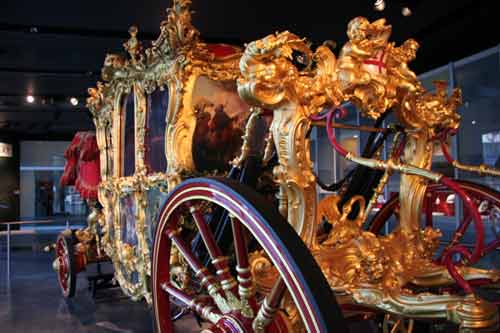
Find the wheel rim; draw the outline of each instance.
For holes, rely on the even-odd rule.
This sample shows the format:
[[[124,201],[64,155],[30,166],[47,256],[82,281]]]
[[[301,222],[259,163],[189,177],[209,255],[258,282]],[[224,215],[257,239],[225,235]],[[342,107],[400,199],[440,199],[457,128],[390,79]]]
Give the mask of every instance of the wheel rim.
[[[496,233],[495,230],[500,223],[497,213],[500,209],[500,193],[481,185],[465,181],[456,181],[460,186],[477,204],[478,208],[481,208],[481,203],[487,202],[488,212],[481,212],[481,215],[489,215],[491,226],[496,237],[496,239],[490,242],[490,244],[486,245],[483,254],[483,256],[496,249],[500,244],[500,234]],[[376,234],[380,234],[384,225],[386,224],[393,213],[396,212],[399,205],[399,199],[397,196],[390,199],[377,213],[371,221],[368,230]],[[428,186],[427,192],[438,191],[444,188],[439,184],[433,184]],[[463,235],[465,230],[457,230],[452,239],[456,243],[460,240]],[[423,212],[423,214],[426,218],[426,225],[432,226],[432,215],[427,212]],[[429,222],[429,215],[431,216],[431,220]]]
[[[58,237],[56,244],[56,259],[58,263],[57,275],[60,288],[64,297],[70,297],[73,291],[72,288],[72,283],[74,283],[72,273],[72,252],[70,248],[73,244],[68,244],[68,237],[62,233]]]
[[[310,332],[328,332],[345,326],[334,297],[321,271],[305,246],[290,226],[274,209],[272,214],[263,209],[267,202],[255,199],[249,200],[249,190],[238,184],[227,180],[201,179],[188,180],[172,191],[161,212],[154,244],[152,273],[153,283],[153,303],[156,329],[160,332],[173,332],[172,322],[168,315],[169,311],[169,297],[174,297],[180,300],[211,323],[210,328],[202,332],[289,332],[285,317],[277,309],[286,290],[294,301],[305,328]],[[241,236],[242,226],[253,236],[274,265],[280,276],[269,294],[265,295],[265,301],[259,304],[251,292],[252,280],[248,265],[248,254],[245,242]],[[201,201],[209,202],[225,209],[231,214],[237,267],[229,267],[230,262],[213,241],[211,232],[202,219],[196,205]],[[208,299],[194,298],[170,284],[169,266],[172,243],[182,253],[208,293]],[[189,208],[212,259],[215,275],[203,266],[183,240],[177,228],[180,215],[185,208]],[[231,268],[237,270],[236,279],[231,274]],[[265,328],[258,326],[271,322]],[[289,248],[293,243],[293,249]]]

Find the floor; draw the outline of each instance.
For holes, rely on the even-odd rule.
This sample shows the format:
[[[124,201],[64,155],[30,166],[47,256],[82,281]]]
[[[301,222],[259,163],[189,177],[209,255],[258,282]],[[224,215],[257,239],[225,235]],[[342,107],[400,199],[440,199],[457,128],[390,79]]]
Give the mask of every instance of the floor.
[[[12,252],[11,277],[10,282],[6,278],[6,257],[3,247],[0,251],[0,333],[96,333],[148,333],[153,332],[150,313],[147,305],[143,302],[134,302],[122,294],[119,288],[105,289],[98,291],[94,300],[87,289],[87,283],[84,273],[80,274],[77,284],[77,292],[74,298],[66,301],[61,295],[57,283],[55,273],[51,270],[52,255],[32,250],[18,250]],[[181,333],[199,333],[200,329],[194,317],[187,315],[175,323],[175,331]],[[373,333],[375,329],[372,322],[364,321],[350,324],[350,332],[356,332]]]
[[[78,283],[78,290],[76,295],[70,302],[63,299],[58,288],[55,275],[51,268],[52,255],[43,253],[33,253],[30,249],[21,251],[13,251],[10,286],[6,278],[6,269],[5,252],[0,250],[0,332],[5,333],[60,333],[64,332],[79,333],[109,333],[113,332],[130,333],[146,333],[153,332],[151,325],[151,318],[148,308],[144,302],[134,302],[122,294],[119,288],[99,290],[94,300],[90,295],[84,275],[80,276]],[[176,331],[186,333],[193,332],[198,327],[193,317],[187,316],[176,323]]]

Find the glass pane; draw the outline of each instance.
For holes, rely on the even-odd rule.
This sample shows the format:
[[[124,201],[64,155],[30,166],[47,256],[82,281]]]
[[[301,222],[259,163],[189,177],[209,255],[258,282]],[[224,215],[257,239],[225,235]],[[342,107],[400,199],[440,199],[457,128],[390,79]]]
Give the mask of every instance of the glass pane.
[[[85,201],[81,198],[79,193],[74,186],[65,186],[63,190],[64,195],[64,199],[63,204],[64,204],[64,208],[63,215],[87,215],[87,207]]]
[[[165,153],[165,131],[166,127],[165,118],[168,107],[168,98],[169,100],[168,90],[161,91],[157,90],[148,97],[148,110],[146,143],[147,151],[146,157],[150,172],[166,172],[167,163]]]
[[[500,164],[500,119],[498,112],[500,101],[500,67],[497,53],[464,64],[455,68],[455,76],[456,86],[462,90],[463,96],[463,104],[460,111],[462,117],[461,124],[458,134],[458,160],[463,163],[475,165],[484,164],[498,168]],[[481,183],[496,190],[500,190],[500,181],[499,177],[480,176],[476,173],[458,171],[459,178],[477,183]],[[482,216],[485,227],[485,236],[487,240],[495,237],[494,221],[485,216]],[[473,244],[474,236],[473,228],[469,228],[464,236],[464,242]],[[462,219],[464,213],[464,206],[460,200],[459,214]]]
[[[167,193],[160,191],[157,187],[148,191],[148,204],[146,208],[146,239],[151,249],[153,242],[156,228],[156,224],[158,221],[158,215],[167,197]]]
[[[390,176],[390,177],[386,186],[384,190],[384,198],[379,198],[375,209],[373,210],[376,211],[381,208],[384,203],[394,196],[398,195],[400,188],[400,175],[397,171]],[[384,150],[382,156],[383,159],[387,159],[393,151],[393,140],[394,138],[391,134],[385,142],[384,146]],[[384,127],[399,123],[394,111],[388,115],[386,117],[384,121]]]
[[[325,127],[315,127],[316,134],[315,151],[318,154],[314,157],[314,161],[316,168],[318,178],[326,185],[332,184],[335,180],[334,150],[329,141]],[[324,191],[320,188],[319,197],[321,199],[331,192]]]
[[[134,197],[131,195],[127,195],[120,199],[120,212],[121,236],[123,242],[133,245],[137,245],[137,236],[135,228],[136,214],[136,207]]]
[[[437,69],[433,71],[428,74],[426,73],[420,76],[419,79],[424,87],[428,90],[433,92],[435,88],[433,84],[433,81],[445,81],[449,82],[450,81],[449,76],[449,70],[448,66],[444,66],[444,67]]]
[[[354,153],[355,155],[359,155],[360,136],[360,132],[358,130],[342,129],[335,129],[335,133],[338,141],[342,147],[348,151]],[[339,154],[336,154],[337,158],[337,180],[343,179],[351,169],[355,167],[355,163],[347,160]],[[336,119],[336,122],[340,124],[354,125],[354,126],[358,125],[358,111],[354,106],[349,104],[350,105],[345,106],[348,112],[345,118],[340,119]]]
[[[115,235],[114,220],[115,216],[114,213],[114,209],[111,208],[106,212],[105,217],[107,229],[107,231],[109,238],[112,243],[115,241]],[[107,200],[111,203],[112,195],[110,194],[106,194],[106,196],[108,196]]]
[[[88,213],[86,204],[74,186],[61,186],[59,181],[63,172],[59,170],[47,171],[37,170],[35,171],[22,171],[21,176],[25,182],[25,186],[33,186],[34,194],[32,198],[33,202],[27,204],[34,205],[34,213],[22,217],[29,218],[35,218],[59,216],[84,216]],[[26,183],[32,181],[31,185]]]
[[[475,165],[483,163],[492,166],[499,167],[500,137],[500,118],[498,114],[500,102],[500,70],[498,54],[493,54],[455,68],[456,86],[462,90],[463,96],[463,105],[460,110],[462,118],[461,125],[458,135],[458,154],[460,162]],[[500,189],[500,179],[496,177],[481,177],[477,174],[459,171],[460,178],[485,184],[498,190]]]
[[[135,135],[134,98],[134,94],[129,94],[124,100],[123,109],[124,107],[123,117],[126,119],[122,119],[122,127],[125,123],[123,134],[124,140],[123,167],[123,176],[129,176],[133,174],[135,169]]]
[[[113,141],[112,131],[110,127],[107,127],[105,131],[106,146],[109,148],[106,150],[106,154],[112,154]],[[112,175],[114,169],[113,169],[115,161],[111,158],[106,157],[107,163],[107,167],[106,174],[111,175]],[[103,177],[103,175],[100,176]]]
[[[198,171],[217,170],[221,171],[229,169],[229,161],[239,153],[242,142],[242,137],[247,118],[249,114],[249,107],[240,99],[236,89],[235,82],[231,81],[227,82],[216,82],[202,76],[197,79],[194,87],[192,101],[197,120],[193,141],[192,151],[195,164]]]

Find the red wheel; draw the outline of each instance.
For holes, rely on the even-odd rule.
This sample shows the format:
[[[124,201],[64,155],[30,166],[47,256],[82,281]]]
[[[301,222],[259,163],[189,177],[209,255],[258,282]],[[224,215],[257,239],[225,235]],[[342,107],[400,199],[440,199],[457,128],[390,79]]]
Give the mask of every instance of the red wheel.
[[[321,333],[347,331],[339,306],[322,272],[307,248],[293,229],[272,205],[249,188],[231,180],[221,179],[195,178],[184,182],[171,192],[161,211],[154,242],[152,267],[153,305],[156,332],[173,333],[169,299],[173,298],[183,303],[207,322],[200,330],[206,333],[292,332],[289,313],[291,301],[298,313],[297,317],[307,332]],[[230,214],[233,236],[234,254],[222,252],[205,220],[202,209],[207,206],[224,208]],[[249,244],[254,244],[272,264],[277,274],[273,286],[268,292],[257,295],[253,292],[256,278],[250,271]],[[170,280],[170,266],[172,248],[188,263],[190,274],[200,287],[195,291],[183,290]],[[212,262],[205,267],[191,249],[189,236],[184,235],[179,225],[190,218],[201,235]]]
[[[494,234],[496,238],[486,245],[482,254],[483,256],[494,250],[500,246],[500,233],[498,233],[500,222],[500,193],[488,187],[470,182],[457,180],[456,181],[459,185],[471,198],[475,202],[482,217],[489,220]],[[368,230],[376,234],[380,234],[383,228],[393,214],[397,214],[399,207],[399,197],[395,196],[388,201],[373,218],[370,222]],[[466,214],[452,238],[452,242],[447,246],[450,247],[455,245],[460,241],[471,221],[470,215]],[[423,214],[425,217],[425,223],[428,227],[433,225],[432,214],[432,207],[428,201]],[[440,184],[430,184],[427,189],[427,198],[435,198],[432,194],[443,190],[445,188]]]
[[[56,243],[56,259],[54,260],[53,267],[57,274],[58,280],[62,293],[65,298],[70,298],[74,296],[76,289],[76,273],[77,267],[74,252],[74,236],[72,230],[65,230],[59,234]]]

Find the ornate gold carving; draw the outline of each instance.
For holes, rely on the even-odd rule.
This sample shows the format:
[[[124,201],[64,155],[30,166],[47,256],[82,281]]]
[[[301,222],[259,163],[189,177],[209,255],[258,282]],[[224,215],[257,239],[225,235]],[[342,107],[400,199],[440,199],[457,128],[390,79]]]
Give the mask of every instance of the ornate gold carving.
[[[242,144],[240,156],[236,157],[232,162],[232,165],[236,167],[241,168],[243,163],[247,158],[250,151],[251,146],[250,139],[254,136],[255,128],[257,120],[260,115],[262,111],[260,108],[252,108],[251,113],[246,125],[245,129],[245,133],[242,138],[244,143]]]
[[[453,166],[456,168],[464,171],[473,172],[479,173],[479,175],[483,175],[500,176],[500,171],[499,169],[490,167],[484,164],[474,165],[469,165],[463,164],[459,162],[456,160],[453,161]]]
[[[273,142],[279,158],[279,165],[274,169],[275,180],[281,186],[278,195],[280,211],[308,245],[334,290],[351,298],[348,302],[360,304],[403,316],[419,317],[454,318],[466,328],[495,326],[498,320],[496,312],[490,312],[488,302],[473,309],[469,300],[461,296],[410,294],[403,288],[410,282],[435,286],[452,282],[444,267],[433,264],[431,259],[439,244],[440,232],[431,228],[421,229],[420,224],[424,195],[429,181],[439,182],[442,175],[430,170],[435,138],[440,132],[456,129],[461,118],[455,111],[461,102],[460,90],[455,89],[449,97],[443,83],[437,81],[435,93],[427,92],[407,65],[415,58],[419,43],[411,39],[398,46],[388,40],[392,29],[383,19],[370,23],[366,18],[358,17],[349,22],[348,41],[343,47],[338,58],[324,45],[312,52],[304,40],[287,31],[274,34],[248,44],[240,63],[241,76],[237,83],[240,96],[250,104],[273,110],[274,115],[271,127],[272,138],[265,150],[271,152]],[[405,128],[406,138],[403,155],[383,161],[377,158],[365,158],[348,153],[346,158],[356,163],[386,172],[374,196],[381,192],[389,176],[395,172],[401,173],[400,194],[399,227],[388,236],[377,236],[360,228],[373,203],[373,198],[365,211],[364,201],[360,201],[361,213],[353,222],[347,219],[356,196],[339,210],[338,203],[340,198],[334,195],[326,198],[316,208],[316,191],[306,135],[311,125],[310,117],[326,108],[335,107],[346,101],[354,103],[364,115],[376,119],[389,108],[394,108],[398,118]],[[255,252],[250,259],[252,274],[256,282],[257,291],[268,292],[277,273],[264,256]],[[498,272],[461,269],[465,279],[480,276],[498,280]],[[331,232],[319,241],[315,238],[317,226],[323,218],[333,225]],[[475,310],[474,325],[465,323]],[[303,63],[303,69],[299,70],[292,61]]]
[[[406,318],[402,316],[386,314],[382,325],[382,329],[383,333],[412,333],[414,326],[414,320]]]
[[[456,111],[457,107],[461,105],[461,90],[455,89],[450,97],[448,97],[447,88],[447,83],[442,81],[435,81],[434,84],[436,89],[435,93],[423,92],[419,94],[406,94],[402,99],[398,111],[398,115],[403,124],[410,129],[422,131],[426,131],[428,135],[436,134],[437,131],[445,129],[454,129],[458,128],[460,120],[460,116]]]
[[[309,116],[320,111],[320,107],[328,102],[336,104],[341,101],[341,94],[332,83],[335,77],[334,69],[335,57],[328,47],[322,46],[313,54],[303,40],[288,31],[249,43],[240,62],[242,76],[238,82],[238,90],[242,98],[251,104],[273,109],[274,115],[271,127],[272,137],[279,159],[279,164],[274,170],[275,181],[280,185],[280,209],[308,245],[314,247],[315,239],[314,227],[307,221],[315,221],[316,207],[315,179],[311,168],[312,164],[309,154],[309,141],[306,136],[311,124]],[[310,76],[302,75],[292,64],[293,51],[302,52],[302,62],[311,65],[313,58],[317,61],[316,69],[311,71]]]
[[[338,220],[333,220],[334,226],[328,237],[313,253],[333,289],[344,288],[350,289],[359,284],[370,284],[381,285],[388,281],[393,281],[393,276],[387,274],[390,261],[389,252],[385,250],[382,242],[372,233],[363,231],[360,227],[346,218],[350,210],[345,210],[342,221]],[[334,197],[334,201],[338,201],[339,197]]]
[[[278,277],[278,273],[268,258],[264,255],[263,251],[257,251],[250,254],[249,258],[250,266],[250,270],[252,274],[253,280],[256,283],[255,288],[257,293],[268,294],[279,276]]]
[[[159,36],[152,44],[150,48],[145,49],[138,38],[139,30],[134,26],[129,29],[130,39],[123,44],[129,58],[113,54],[107,54],[102,71],[102,82],[98,82],[96,88],[90,88],[87,104],[93,116],[96,127],[98,145],[101,152],[101,173],[103,181],[100,186],[99,199],[104,208],[102,247],[114,263],[117,280],[125,291],[134,298],[145,297],[148,302],[151,298],[148,282],[151,267],[149,246],[146,239],[146,210],[149,206],[148,191],[156,189],[167,191],[181,182],[183,178],[193,173],[195,168],[191,151],[196,120],[191,98],[194,86],[198,77],[205,76],[212,80],[220,81],[235,80],[239,74],[238,62],[242,52],[236,47],[232,55],[217,58],[210,50],[209,45],[200,41],[199,33],[193,26],[191,22],[190,0],[175,0],[172,8],[168,9],[166,19],[161,23]],[[150,174],[145,163],[146,143],[146,122],[148,111],[147,96],[157,89],[169,89],[169,103],[165,118],[166,129],[165,140],[167,168],[163,173]],[[123,97],[134,91],[135,143],[135,171],[132,176],[124,177],[122,172],[123,138]],[[135,229],[137,237],[137,245],[133,247],[122,241],[120,222],[120,198],[131,194],[136,208]],[[132,273],[137,273],[139,277],[137,284],[130,281]]]

